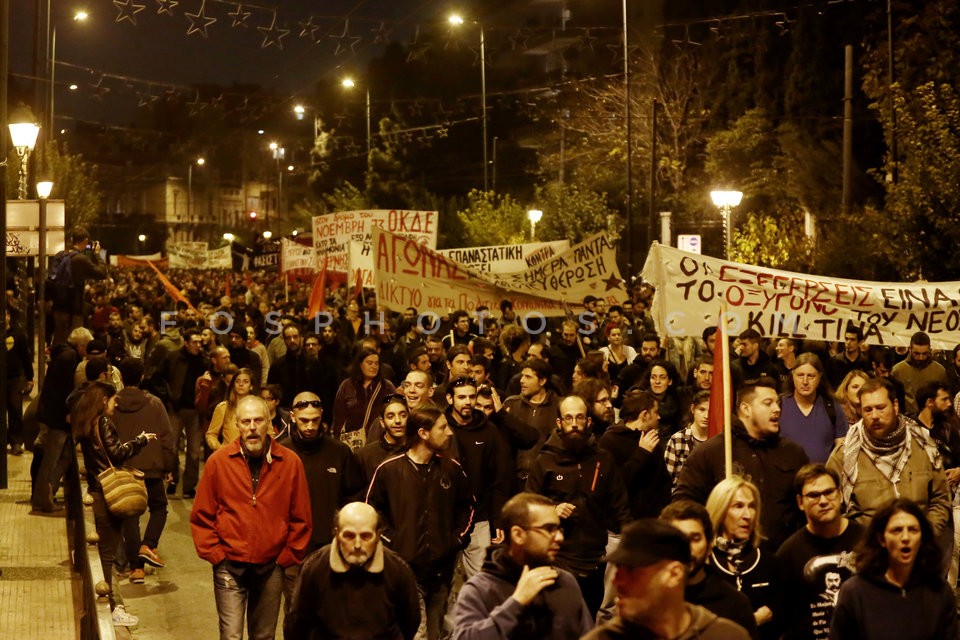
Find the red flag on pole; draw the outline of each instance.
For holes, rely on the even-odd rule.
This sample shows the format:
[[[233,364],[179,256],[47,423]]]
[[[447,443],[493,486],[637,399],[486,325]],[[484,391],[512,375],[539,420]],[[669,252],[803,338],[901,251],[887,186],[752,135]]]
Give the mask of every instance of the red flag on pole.
[[[729,401],[725,402],[724,378],[730,375],[723,357],[723,346],[728,344],[723,319],[723,314],[721,314],[717,331],[713,356],[713,364],[714,368],[710,392],[710,400],[708,418],[708,438],[723,433],[724,429],[725,415],[729,409]]]
[[[358,305],[362,306],[363,302],[361,296],[363,288],[361,272],[360,268],[357,269],[356,284],[354,293],[354,297],[357,301]]]
[[[225,297],[232,298],[231,294],[230,283],[230,275],[228,272],[225,276]]]
[[[308,317],[312,318],[325,309],[326,282],[327,276],[327,265],[328,257],[325,256],[322,270],[315,280],[310,296],[308,311]]]
[[[191,309],[196,310],[186,296],[170,282],[168,278],[154,265],[152,261],[147,261],[147,263],[155,272],[161,284],[174,301],[179,302],[184,302]]]

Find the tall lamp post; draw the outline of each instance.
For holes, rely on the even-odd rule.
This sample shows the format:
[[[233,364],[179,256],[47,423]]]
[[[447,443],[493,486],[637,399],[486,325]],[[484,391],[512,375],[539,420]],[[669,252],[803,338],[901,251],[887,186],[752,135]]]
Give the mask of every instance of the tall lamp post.
[[[485,191],[489,190],[488,171],[488,134],[487,129],[488,121],[486,91],[486,72],[485,49],[485,38],[483,25],[478,22],[474,21],[479,30],[480,42],[481,87],[482,117],[482,140],[483,150],[482,157],[483,165],[484,187]],[[452,26],[460,26],[465,23],[465,19],[456,13],[449,16],[448,21]]]
[[[729,260],[730,254],[731,230],[732,223],[731,220],[732,213],[732,209],[740,205],[743,195],[741,191],[719,190],[711,191],[711,198],[715,206],[719,208],[721,212],[723,220],[724,249],[724,258]]]
[[[365,89],[365,107],[366,129],[366,138],[367,158],[369,163],[371,148],[371,103],[369,85]],[[346,89],[352,89],[356,87],[356,83],[352,78],[346,77],[341,82],[341,86]]]
[[[56,53],[57,31],[55,22],[50,11],[50,0],[48,0],[47,16],[51,36],[49,53],[47,61],[49,82],[46,126],[48,139],[51,140],[55,137],[54,120],[55,108],[55,75]],[[84,10],[78,10],[73,14],[72,18],[74,22],[85,22],[89,16],[88,12]]]
[[[285,148],[276,142],[271,142],[269,145],[272,155],[276,162],[278,175],[277,217],[278,220],[281,214],[282,204],[283,172],[281,166],[281,162],[285,157]],[[267,222],[269,222],[269,213],[267,216]]]
[[[535,232],[537,223],[542,219],[543,214],[542,210],[535,209],[531,209],[527,211],[527,216],[530,223],[531,242],[535,242]]]
[[[18,187],[18,199],[23,200],[27,198],[27,185],[29,156],[36,143],[40,128],[37,124],[31,121],[10,122],[9,129],[12,143],[19,158]]]
[[[52,192],[53,182],[47,180],[36,182],[36,189],[39,200],[39,217],[38,224],[39,238],[37,280],[38,313],[39,353],[37,371],[37,389],[42,388],[45,372],[46,322],[46,304],[45,293],[47,250],[46,244],[47,240],[47,200]]]

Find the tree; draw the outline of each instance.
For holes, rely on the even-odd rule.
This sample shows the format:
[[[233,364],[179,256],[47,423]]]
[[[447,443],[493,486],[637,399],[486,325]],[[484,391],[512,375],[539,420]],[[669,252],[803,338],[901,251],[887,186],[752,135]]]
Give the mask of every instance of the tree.
[[[787,212],[782,214],[760,213],[748,213],[745,221],[732,232],[730,260],[742,263],[794,271],[809,271],[813,250],[813,243],[804,234],[804,222],[802,217],[795,212]]]
[[[538,186],[534,200],[544,213],[543,217],[536,227],[537,240],[544,241],[568,239],[572,245],[600,231],[606,231],[613,237],[618,237],[623,227],[622,219],[608,204],[606,194],[597,192],[568,183],[562,183],[555,181],[543,186]]]
[[[457,216],[462,226],[462,236],[465,246],[480,246],[514,244],[522,243],[527,240],[527,225],[526,208],[508,194],[497,194],[491,191],[482,191],[474,189],[468,195],[468,209],[457,211]]]

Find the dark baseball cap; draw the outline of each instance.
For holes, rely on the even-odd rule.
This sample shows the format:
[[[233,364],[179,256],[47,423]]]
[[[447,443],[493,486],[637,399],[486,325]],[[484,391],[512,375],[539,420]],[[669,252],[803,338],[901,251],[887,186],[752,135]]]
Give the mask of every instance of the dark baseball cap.
[[[106,345],[103,340],[95,339],[88,343],[86,350],[87,355],[93,355],[102,354],[106,352]]]
[[[618,547],[606,559],[617,566],[635,567],[652,565],[663,560],[673,560],[688,564],[690,560],[690,542],[686,535],[674,526],[657,519],[645,518],[636,521],[624,527]]]

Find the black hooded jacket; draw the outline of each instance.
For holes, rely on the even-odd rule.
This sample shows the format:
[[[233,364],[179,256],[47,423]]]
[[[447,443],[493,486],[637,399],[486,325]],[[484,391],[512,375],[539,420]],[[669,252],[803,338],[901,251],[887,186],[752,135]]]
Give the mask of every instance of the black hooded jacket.
[[[609,428],[599,440],[599,447],[611,453],[626,487],[631,515],[635,518],[657,517],[662,509],[669,503],[672,486],[672,481],[664,459],[664,439],[651,453],[638,445],[643,431],[631,429],[622,424],[618,424]]]

